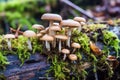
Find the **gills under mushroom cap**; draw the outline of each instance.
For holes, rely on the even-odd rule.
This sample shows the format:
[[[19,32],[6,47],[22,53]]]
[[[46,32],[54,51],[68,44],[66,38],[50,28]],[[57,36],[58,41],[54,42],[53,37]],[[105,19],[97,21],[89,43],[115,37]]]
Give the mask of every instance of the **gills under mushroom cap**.
[[[62,17],[60,15],[56,14],[48,13],[46,13],[42,15],[41,19],[44,20],[48,20],[51,21],[49,20],[56,21],[62,21]]]

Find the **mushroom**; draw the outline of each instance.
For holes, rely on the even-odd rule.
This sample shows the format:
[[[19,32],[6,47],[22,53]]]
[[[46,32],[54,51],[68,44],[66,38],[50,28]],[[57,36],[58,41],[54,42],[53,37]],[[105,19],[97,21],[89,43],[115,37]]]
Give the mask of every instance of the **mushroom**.
[[[39,24],[36,24],[32,25],[32,28],[37,29],[37,33],[41,30],[45,29],[44,28],[44,26]]]
[[[39,39],[45,41],[45,45],[48,51],[50,51],[50,44],[48,42],[55,40],[53,39],[55,38],[47,34],[46,34],[41,38]]]
[[[54,37],[58,39],[59,39],[59,52],[61,52],[61,40],[67,40],[69,38],[67,36],[63,35],[55,35]]]
[[[68,56],[68,57],[74,64],[76,59],[77,61],[77,55],[75,54],[71,54]]]
[[[28,43],[28,49],[31,50],[32,50],[32,46],[31,43],[30,38],[35,37],[36,37],[36,33],[35,32],[31,30],[28,30],[24,32],[23,35],[24,36],[28,38],[27,45]]]
[[[85,24],[86,20],[85,18],[81,17],[75,17],[74,20],[78,22],[83,26]],[[81,26],[78,26],[78,30],[81,31]]]
[[[40,37],[44,35],[40,33],[39,33],[38,32],[37,37]]]
[[[75,42],[71,44],[71,48],[72,46],[74,48],[72,52],[73,54],[76,50],[77,49],[81,48],[80,44]]]
[[[53,21],[56,21],[61,22],[62,21],[62,17],[60,15],[56,14],[48,13],[44,13],[46,14],[43,14],[41,18],[42,20],[46,20],[51,21],[49,23],[49,27],[53,26]],[[51,31],[49,29],[49,35],[51,35]]]
[[[67,27],[68,29],[68,34],[67,34],[69,38],[67,42],[68,47],[70,47],[70,43],[71,31],[72,28],[79,27],[80,26],[79,22],[72,20],[64,20],[61,22],[61,26]]]
[[[51,31],[52,31],[52,36],[56,35],[55,34],[55,32],[60,31],[61,31],[61,28],[58,26],[53,26],[48,29]]]
[[[40,33],[42,34],[46,34],[47,32],[46,28],[45,30],[41,30]]]
[[[70,54],[70,50],[66,49],[62,49],[62,51],[61,51],[64,55],[63,60],[67,59],[66,58],[66,54]]]
[[[14,36],[16,35],[11,34],[7,34],[3,37],[7,39],[7,43],[9,51],[10,50],[12,50],[11,45],[11,39],[16,37]]]

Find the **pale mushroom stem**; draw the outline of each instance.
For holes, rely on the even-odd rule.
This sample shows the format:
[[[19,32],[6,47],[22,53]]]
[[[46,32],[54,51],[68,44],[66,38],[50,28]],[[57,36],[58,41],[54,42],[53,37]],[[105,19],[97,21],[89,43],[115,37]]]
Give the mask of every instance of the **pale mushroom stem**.
[[[79,26],[78,29],[79,33],[81,30],[81,26]]]
[[[75,47],[72,52],[73,54],[76,50],[76,49]]]
[[[55,38],[53,42],[55,42],[53,44],[53,48],[57,47],[56,46],[56,40]]]
[[[50,45],[47,40],[46,42],[45,40],[45,44],[48,51],[50,51]]]
[[[61,40],[59,40],[59,52],[61,52]]]
[[[11,47],[11,43],[10,39],[7,39],[7,43],[9,51],[10,50],[12,50]]]
[[[68,37],[67,44],[69,48],[70,46],[70,41],[71,33],[71,29],[69,27],[68,32]]]
[[[49,27],[51,27],[53,25],[53,21],[50,21],[49,23]],[[53,35],[53,30],[52,32],[49,28],[49,35]]]
[[[95,78],[95,80],[99,80],[98,79],[97,71],[94,72]],[[95,70],[96,68],[96,66],[94,65]]]
[[[27,45],[28,43],[28,49],[31,50],[32,50],[32,47],[30,39],[28,37]]]
[[[63,60],[65,61],[66,58],[66,54],[64,54]]]

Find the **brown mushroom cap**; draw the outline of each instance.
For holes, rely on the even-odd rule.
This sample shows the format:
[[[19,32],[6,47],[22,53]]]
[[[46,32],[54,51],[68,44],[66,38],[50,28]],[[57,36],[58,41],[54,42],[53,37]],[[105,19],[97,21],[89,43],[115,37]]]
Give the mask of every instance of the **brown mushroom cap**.
[[[47,30],[41,30],[40,33],[43,34],[47,33]]]
[[[76,60],[77,60],[77,56],[74,54],[70,54],[69,57],[69,59],[73,61]]]
[[[63,20],[62,22],[61,20],[61,25],[65,27],[70,27],[74,28],[75,27],[79,27],[80,26],[79,22],[72,20]]]
[[[36,37],[36,33],[35,32],[31,30],[28,30],[24,32],[23,35],[23,36],[28,37]]]
[[[31,26],[33,27],[32,28],[40,30],[44,29],[44,26],[43,25],[35,24]]]
[[[46,34],[41,38],[40,39],[40,40],[47,41],[53,41],[54,39],[55,38],[47,34]]]
[[[83,27],[86,23],[84,22],[80,22],[80,23]]]
[[[109,55],[107,58],[108,61],[116,61],[116,57],[115,56]]]
[[[61,28],[58,26],[51,26],[49,29],[53,31],[61,31]]]
[[[7,34],[3,36],[5,37],[3,38],[8,38],[6,39],[11,38],[15,38],[15,35],[11,34]]]
[[[41,19],[45,20],[49,20],[50,22],[50,20],[55,21],[62,21],[62,17],[60,15],[56,14],[48,13],[46,13],[42,15]]]
[[[82,17],[75,17],[74,20],[80,22],[86,22],[86,19]]]
[[[40,37],[44,34],[39,33],[38,32],[37,37]]]
[[[72,46],[74,48],[81,48],[80,44],[78,43],[74,43],[76,42],[72,43],[71,47]]]
[[[63,40],[67,40],[69,38],[65,35],[56,35],[53,37]]]
[[[66,49],[62,49],[61,53],[62,52],[64,54],[70,54],[70,50]]]

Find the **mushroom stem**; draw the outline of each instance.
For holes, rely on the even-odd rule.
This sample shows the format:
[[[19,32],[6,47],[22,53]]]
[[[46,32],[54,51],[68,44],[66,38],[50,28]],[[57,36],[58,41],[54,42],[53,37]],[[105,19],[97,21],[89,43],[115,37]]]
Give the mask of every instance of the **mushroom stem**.
[[[57,47],[56,46],[56,39],[54,39],[53,48]]]
[[[81,26],[79,26],[78,29],[79,33],[81,30]]]
[[[76,49],[75,47],[72,52],[73,54],[76,50]]]
[[[64,54],[63,60],[65,61],[66,58],[66,54]]]
[[[72,29],[68,28],[68,37],[67,44],[69,48],[70,46],[70,40],[71,34],[71,30]]]
[[[49,23],[49,27],[51,27],[53,25],[53,21],[50,21]]]
[[[61,52],[61,40],[59,40],[59,52]]]
[[[30,39],[28,37],[27,45],[28,43],[28,49],[31,50],[32,50],[32,47]]]
[[[10,39],[7,39],[7,43],[9,51],[10,50],[12,50],[11,47],[11,43]]]
[[[47,40],[46,42],[45,40],[45,44],[48,51],[50,51],[50,45]]]
[[[49,29],[49,35],[53,35],[55,33]],[[49,27],[51,27],[53,25],[53,21],[50,21],[49,23]]]
[[[96,80],[98,80],[98,77],[96,69],[96,65],[94,65],[95,73],[94,71],[95,79]]]

